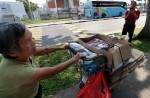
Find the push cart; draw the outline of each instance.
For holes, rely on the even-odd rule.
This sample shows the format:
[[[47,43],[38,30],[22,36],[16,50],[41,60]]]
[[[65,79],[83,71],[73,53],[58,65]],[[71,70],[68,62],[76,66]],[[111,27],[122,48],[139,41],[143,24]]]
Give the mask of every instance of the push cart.
[[[112,72],[112,70],[108,68],[107,67],[107,60],[106,56],[102,55],[103,54],[98,54],[95,56],[91,58],[86,58],[86,57],[79,60],[77,64],[80,66],[80,71],[81,77],[80,88],[81,88],[87,83],[88,79],[89,76],[94,75],[99,71],[102,71],[106,80],[108,87],[111,89],[121,81],[128,75],[138,66],[139,66],[141,62],[145,59],[144,53],[138,50],[134,49],[130,50],[132,51],[132,57],[128,60],[125,62],[124,61],[124,65],[116,70]],[[77,52],[81,52],[75,50],[70,47],[68,47],[68,50],[71,55],[72,56],[74,56]],[[92,67],[93,65],[97,65],[93,67]],[[86,62],[91,62],[89,63]]]

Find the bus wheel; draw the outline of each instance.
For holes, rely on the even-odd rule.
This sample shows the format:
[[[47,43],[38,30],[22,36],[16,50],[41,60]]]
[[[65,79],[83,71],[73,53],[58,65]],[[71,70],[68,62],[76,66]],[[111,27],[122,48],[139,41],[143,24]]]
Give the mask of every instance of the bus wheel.
[[[102,18],[106,18],[106,14],[104,12],[102,15]]]
[[[120,12],[119,15],[120,18],[122,16],[122,12]]]

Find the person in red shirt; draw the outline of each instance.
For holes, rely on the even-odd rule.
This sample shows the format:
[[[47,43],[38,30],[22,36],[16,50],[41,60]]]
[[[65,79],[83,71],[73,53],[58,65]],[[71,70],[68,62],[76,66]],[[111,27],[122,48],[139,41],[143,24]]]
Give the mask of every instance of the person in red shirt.
[[[132,1],[131,4],[131,6],[129,10],[128,9],[125,15],[125,23],[122,31],[122,35],[126,35],[128,31],[129,38],[128,42],[130,42],[131,43],[133,35],[133,34],[135,27],[135,23],[137,19],[138,19],[140,15],[140,12],[137,8],[136,10],[136,5],[137,5],[136,1]]]
[[[97,8],[94,13],[94,18],[99,18],[99,12],[98,8]]]

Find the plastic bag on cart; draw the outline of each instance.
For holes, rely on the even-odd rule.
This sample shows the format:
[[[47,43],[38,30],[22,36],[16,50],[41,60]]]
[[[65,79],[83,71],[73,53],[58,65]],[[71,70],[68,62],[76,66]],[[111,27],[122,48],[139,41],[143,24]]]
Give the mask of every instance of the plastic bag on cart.
[[[102,72],[101,71],[95,76],[93,76],[89,77],[89,81],[88,82],[79,92],[77,96],[77,98],[111,98],[111,95],[108,87],[105,80]]]
[[[93,57],[97,56],[97,54],[92,52],[91,52],[87,49],[81,45],[77,43],[71,43],[70,42],[69,47],[73,53],[71,54],[73,55],[77,53],[75,52],[80,52],[85,55],[87,59],[93,58]]]

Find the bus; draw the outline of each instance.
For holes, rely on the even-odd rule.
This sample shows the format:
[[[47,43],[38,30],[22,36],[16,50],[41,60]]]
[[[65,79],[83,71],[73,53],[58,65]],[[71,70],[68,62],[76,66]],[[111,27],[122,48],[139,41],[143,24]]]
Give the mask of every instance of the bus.
[[[91,18],[101,18],[112,17],[121,16],[125,15],[127,8],[127,3],[123,1],[105,1],[91,0],[92,1],[87,0],[84,5],[85,11],[85,16]]]

